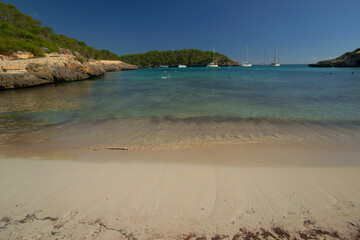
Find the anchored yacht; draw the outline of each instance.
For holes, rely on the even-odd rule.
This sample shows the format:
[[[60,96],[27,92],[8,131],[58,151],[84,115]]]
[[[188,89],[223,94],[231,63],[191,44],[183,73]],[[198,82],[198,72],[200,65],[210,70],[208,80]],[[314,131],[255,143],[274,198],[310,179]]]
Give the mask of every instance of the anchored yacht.
[[[251,67],[252,65],[252,64],[248,62],[248,44],[247,46],[247,50],[246,61],[241,63],[240,66],[247,67]]]
[[[214,46],[213,48],[213,62],[212,62],[206,65],[208,66],[205,67],[210,67],[217,68],[218,66],[217,62],[216,64],[215,61],[215,55]]]
[[[275,54],[273,63],[271,63],[271,66],[275,67],[279,67],[280,65],[279,57],[278,56],[277,52],[277,48],[275,48]]]

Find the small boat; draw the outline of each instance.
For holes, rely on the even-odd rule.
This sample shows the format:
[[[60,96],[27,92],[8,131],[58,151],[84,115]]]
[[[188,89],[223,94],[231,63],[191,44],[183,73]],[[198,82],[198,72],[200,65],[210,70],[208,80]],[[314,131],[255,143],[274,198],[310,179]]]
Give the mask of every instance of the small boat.
[[[215,68],[219,67],[217,63],[215,63],[215,57],[214,46],[213,49],[213,62],[212,62],[206,65],[208,66],[205,67],[214,67],[212,68],[216,67]]]
[[[206,67],[218,68],[219,67],[218,64],[214,63],[216,62],[212,62],[208,64],[207,65]]]
[[[279,67],[280,65],[279,57],[278,56],[277,52],[277,48],[275,48],[275,54],[273,63],[271,63],[271,66],[275,67]]]
[[[241,63],[240,66],[247,67],[251,67],[252,65],[252,64],[248,62],[248,44],[247,47],[247,52],[246,61]]]
[[[180,64],[179,63],[178,68],[186,68],[188,66],[186,65]]]
[[[168,65],[160,65],[160,68],[168,68]]]
[[[212,62],[208,64],[207,65],[206,67],[218,68],[219,67],[218,64],[214,63],[216,62]]]
[[[252,64],[251,64],[247,62],[244,62],[240,64],[240,66],[245,67],[252,67]]]

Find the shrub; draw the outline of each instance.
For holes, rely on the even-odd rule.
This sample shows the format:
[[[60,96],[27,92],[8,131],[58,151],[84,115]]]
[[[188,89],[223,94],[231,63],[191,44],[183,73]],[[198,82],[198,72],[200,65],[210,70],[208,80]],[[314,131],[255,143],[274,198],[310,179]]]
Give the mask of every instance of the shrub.
[[[355,54],[355,52],[347,52],[343,55],[350,56],[356,55]]]
[[[80,63],[84,63],[85,62],[85,58],[81,56],[76,56],[75,59],[76,60],[80,62]]]
[[[29,16],[22,13],[13,5],[0,2],[0,53],[5,54],[11,54],[16,51],[26,51],[30,52],[36,56],[44,56],[43,48],[47,48],[46,53],[55,52],[59,52],[59,47],[61,48],[68,49],[73,52],[78,52],[82,55],[88,58],[111,59],[118,59],[117,55],[106,50],[98,50],[88,46],[83,42],[66,36],[61,34],[55,34],[52,28],[45,26],[41,28],[41,21],[36,20]]]

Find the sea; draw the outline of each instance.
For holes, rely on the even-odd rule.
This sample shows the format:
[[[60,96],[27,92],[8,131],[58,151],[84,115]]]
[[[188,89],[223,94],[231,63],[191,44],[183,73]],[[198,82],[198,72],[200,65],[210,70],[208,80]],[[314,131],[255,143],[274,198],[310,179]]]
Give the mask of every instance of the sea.
[[[174,149],[211,143],[227,143],[231,144],[254,143],[269,143],[274,144],[295,143],[360,145],[360,68],[311,68],[306,65],[282,65],[278,67],[265,66],[241,67],[200,68],[156,68],[131,71],[111,72],[101,77],[82,81],[65,83],[22,89],[0,91],[0,153],[11,151],[16,152],[34,149],[38,151],[60,149],[98,150],[105,149],[151,150],[158,149]]]

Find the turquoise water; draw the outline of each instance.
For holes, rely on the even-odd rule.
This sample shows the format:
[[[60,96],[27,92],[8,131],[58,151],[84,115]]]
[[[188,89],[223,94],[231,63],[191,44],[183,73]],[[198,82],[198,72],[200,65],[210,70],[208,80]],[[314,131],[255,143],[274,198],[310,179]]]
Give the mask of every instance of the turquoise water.
[[[304,65],[284,65],[277,68],[266,66],[254,66],[250,68],[234,67],[230,68],[144,69],[136,71],[112,72],[98,79],[26,89],[4,91],[0,92],[0,144],[7,147],[21,144],[72,147],[131,146],[135,148],[144,148],[164,146],[178,146],[195,143],[216,142],[278,142],[301,141],[344,141],[357,139],[360,131],[360,70],[353,68],[310,68]]]

